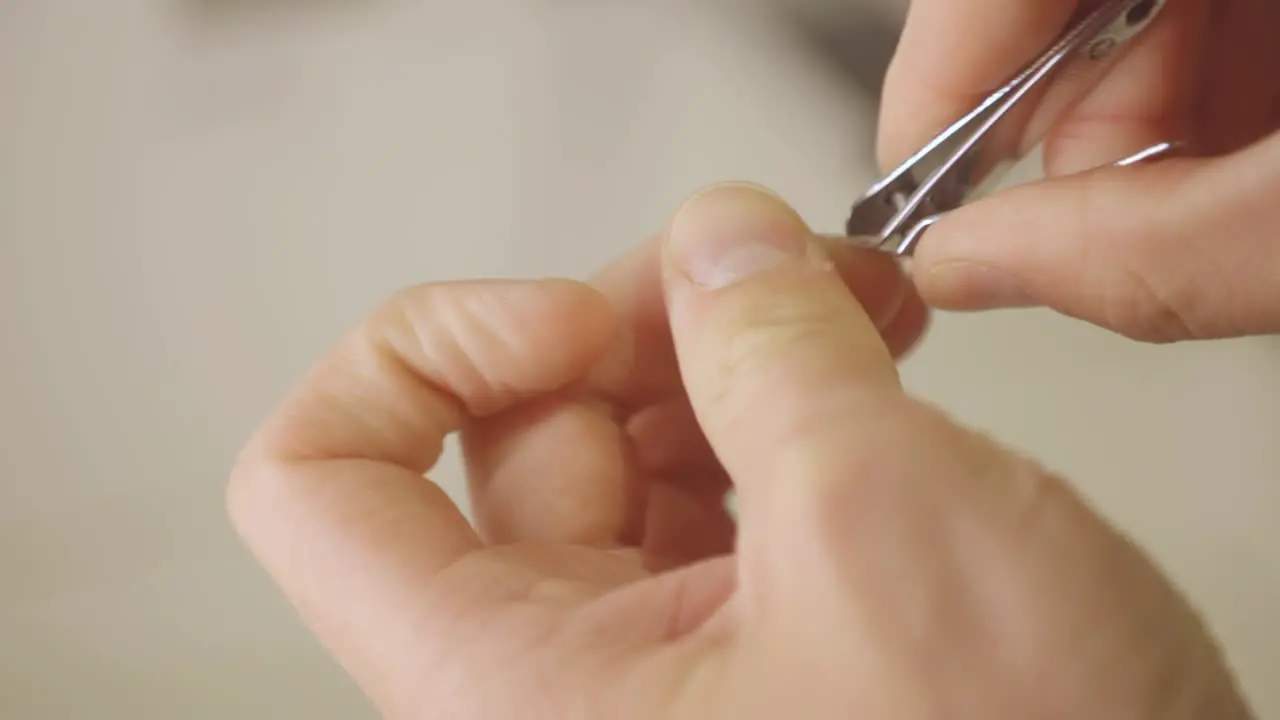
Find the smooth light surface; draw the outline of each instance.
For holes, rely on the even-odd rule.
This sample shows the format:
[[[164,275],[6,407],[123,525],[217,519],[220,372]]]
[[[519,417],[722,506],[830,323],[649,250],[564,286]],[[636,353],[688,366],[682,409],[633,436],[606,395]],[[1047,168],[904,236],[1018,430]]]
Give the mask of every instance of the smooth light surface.
[[[839,228],[848,202],[873,177],[864,139],[871,133],[871,110],[749,13],[717,11],[713,4],[533,1],[286,3],[280,12],[187,15],[178,3],[11,0],[0,8],[0,501],[0,718],[343,718],[371,716],[358,694],[312,643],[233,537],[223,515],[223,480],[243,439],[307,365],[380,298],[404,284],[468,276],[581,275],[653,232],[688,191],[721,178],[759,180],[788,195],[821,231]],[[1163,348],[1138,346],[1068,320],[1032,312],[944,318],[904,372],[914,390],[1073,476],[1104,511],[1142,540],[1211,615],[1264,717],[1280,713],[1280,472],[1280,342],[1267,339]],[[459,467],[451,459],[437,476],[457,489]]]

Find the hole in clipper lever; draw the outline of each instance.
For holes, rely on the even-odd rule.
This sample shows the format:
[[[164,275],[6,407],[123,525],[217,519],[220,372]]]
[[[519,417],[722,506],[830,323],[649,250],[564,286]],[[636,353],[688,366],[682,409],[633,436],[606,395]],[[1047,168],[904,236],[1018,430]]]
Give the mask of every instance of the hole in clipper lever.
[[[1126,23],[1131,27],[1139,25],[1147,21],[1151,16],[1158,4],[1158,0],[1143,0],[1129,10],[1126,16]]]

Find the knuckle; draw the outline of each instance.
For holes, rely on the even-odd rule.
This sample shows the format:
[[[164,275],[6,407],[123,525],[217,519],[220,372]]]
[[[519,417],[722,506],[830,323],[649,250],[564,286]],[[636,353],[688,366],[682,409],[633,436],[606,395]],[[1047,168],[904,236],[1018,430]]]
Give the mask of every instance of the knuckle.
[[[1048,471],[1036,461],[1020,456],[1012,455],[1004,473],[1005,495],[1008,499],[1007,516],[1012,527],[1024,529],[1060,527],[1065,519],[1076,514],[1079,502],[1070,486],[1061,479]]]
[[[365,325],[364,342],[385,363],[390,362],[436,391],[448,388],[448,395],[464,403],[472,414],[483,415],[501,405],[511,380],[494,369],[513,366],[502,361],[508,358],[527,357],[530,332],[519,325],[503,305],[494,302],[486,295],[455,292],[457,286],[449,284],[424,284],[403,289],[392,296],[377,309]]]
[[[1130,242],[1124,244],[1113,267],[1118,276],[1110,285],[1116,289],[1108,298],[1104,309],[1106,325],[1132,339],[1152,343],[1172,343],[1200,337],[1202,327],[1196,316],[1198,291],[1185,269],[1170,266],[1166,258],[1172,255],[1185,258],[1185,253],[1169,253],[1170,243],[1175,239],[1160,227],[1132,234]]]
[[[1190,271],[1197,263],[1188,261],[1188,257],[1195,254],[1194,243],[1185,241],[1184,232],[1169,221],[1164,214],[1135,211],[1116,213],[1114,197],[1121,195],[1106,183],[1099,183],[1080,195],[1081,203],[1074,215],[1080,219],[1079,237],[1104,239],[1081,244],[1080,266],[1089,270],[1093,287],[1103,289],[1084,310],[1094,316],[1089,318],[1122,335],[1141,342],[1172,343],[1197,337],[1202,329],[1198,317],[1197,291]]]
[[[1167,344],[1192,339],[1198,335],[1185,309],[1193,303],[1180,299],[1180,295],[1161,288],[1139,272],[1130,271],[1124,285],[1126,290],[1118,294],[1108,305],[1108,325],[1131,339],[1146,343]]]

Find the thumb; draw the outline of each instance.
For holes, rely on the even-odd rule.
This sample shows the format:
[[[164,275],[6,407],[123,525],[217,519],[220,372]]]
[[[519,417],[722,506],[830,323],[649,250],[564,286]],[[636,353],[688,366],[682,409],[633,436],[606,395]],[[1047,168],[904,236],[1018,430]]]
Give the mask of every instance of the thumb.
[[[1216,338],[1280,332],[1280,173],[1280,135],[1276,135],[1234,155],[1208,160],[1170,160],[1146,166],[1107,169],[1013,189],[953,213],[931,228],[916,253],[914,274],[921,293],[930,304],[949,309],[976,310],[1006,307],[1046,306],[1140,340],[1163,341]]]
[[[747,604],[765,602],[766,590],[786,585],[797,561],[793,551],[823,523],[807,521],[823,514],[835,495],[848,492],[847,478],[884,475],[867,466],[886,456],[909,457],[913,454],[894,450],[915,439],[899,430],[911,404],[901,388],[894,363],[873,322],[835,272],[799,216],[774,195],[749,185],[713,187],[690,200],[670,223],[664,250],[664,280],[675,347],[686,391],[705,435],[736,486],[740,505],[740,599]]]
[[[1165,696],[1169,686],[1196,688],[1193,704],[1237,698],[1193,614],[1144,556],[1053,476],[906,396],[875,326],[825,261],[804,223],[779,199],[745,186],[707,190],[686,204],[667,230],[664,280],[675,347],[687,393],[709,443],[737,486],[741,505],[734,618],[740,627],[727,688],[711,682],[717,717],[833,716],[835,709],[873,708],[872,715],[933,716],[944,707],[975,718],[982,708],[1033,708],[1023,716],[1084,716]],[[1067,679],[1040,693],[1044,677]]]

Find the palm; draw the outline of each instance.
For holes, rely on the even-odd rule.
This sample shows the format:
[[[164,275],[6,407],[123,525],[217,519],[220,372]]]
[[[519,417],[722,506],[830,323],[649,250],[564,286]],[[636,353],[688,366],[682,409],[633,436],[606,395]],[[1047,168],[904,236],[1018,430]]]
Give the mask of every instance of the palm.
[[[617,707],[631,707],[643,716],[655,697],[619,696],[617,690],[642,681],[652,688],[655,679],[638,679],[635,664],[608,661],[661,651],[665,645],[702,625],[729,597],[733,589],[732,563],[726,558],[675,575],[655,576],[645,569],[636,549],[607,550],[593,547],[526,542],[474,552],[442,574],[433,589],[431,614],[443,620],[428,644],[417,644],[427,667],[450,669],[448,673],[429,673],[419,680],[419,690],[433,701],[424,711],[428,717],[614,717]],[[672,674],[658,669],[657,684],[679,679]]]

